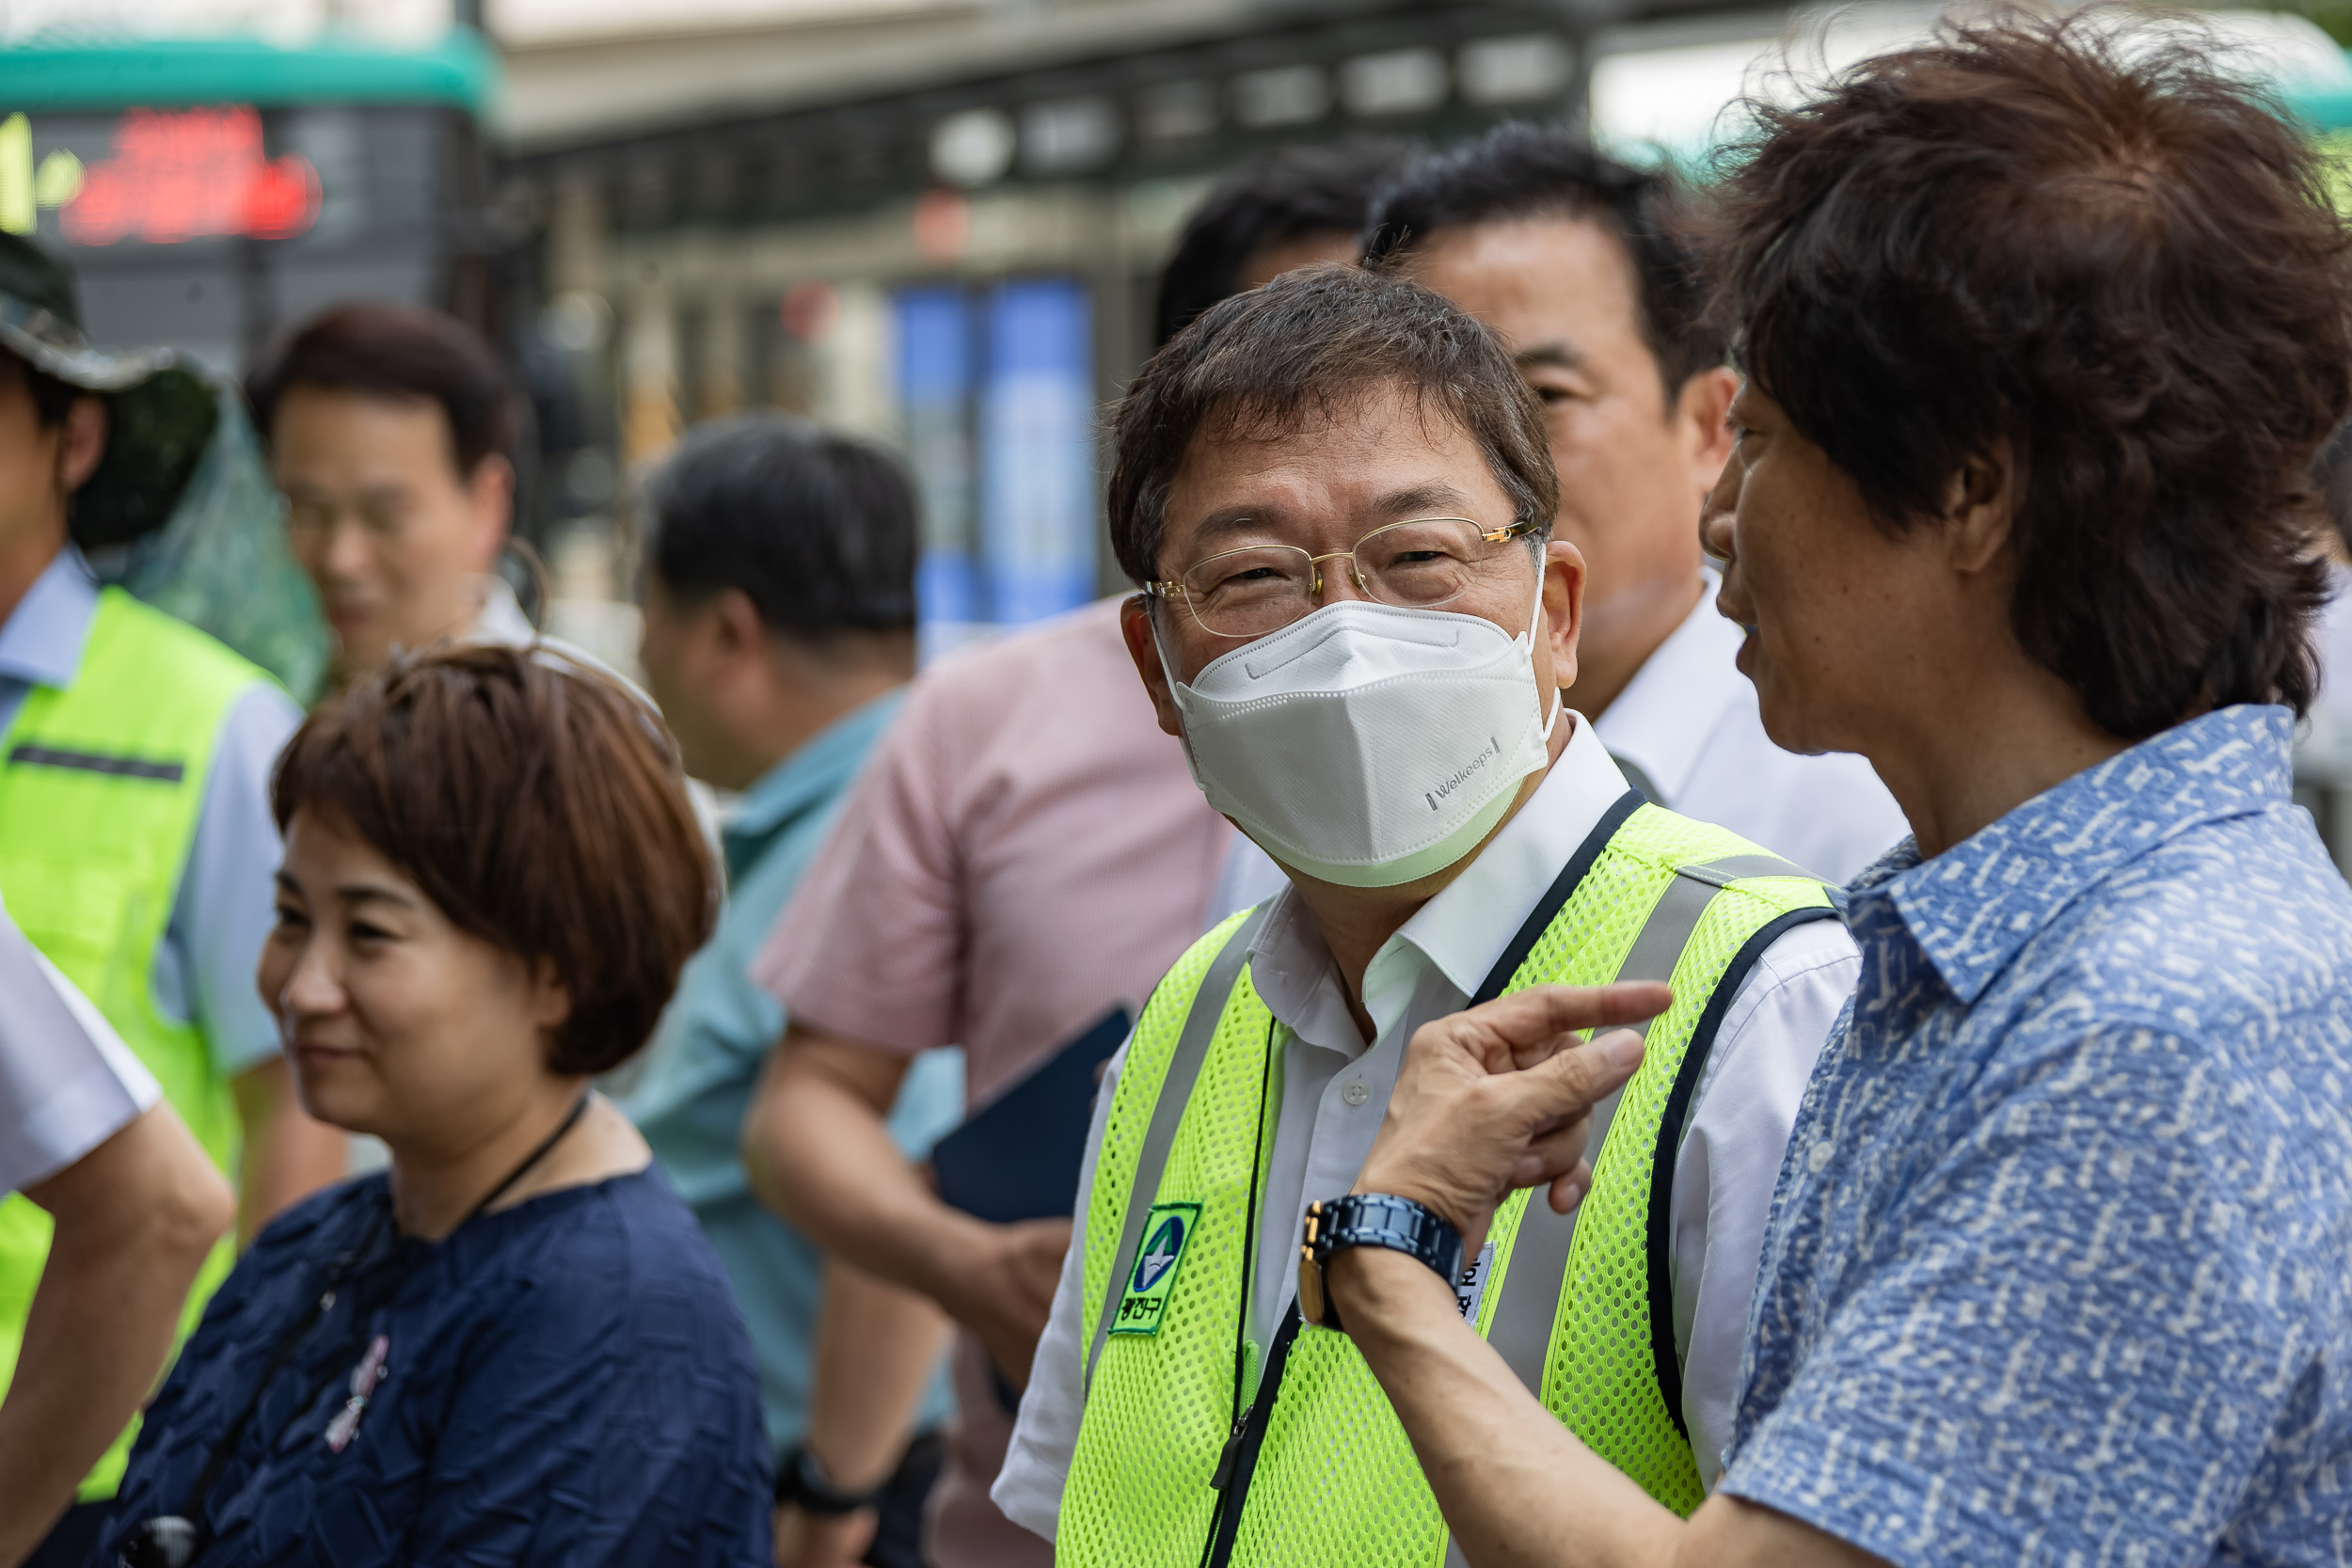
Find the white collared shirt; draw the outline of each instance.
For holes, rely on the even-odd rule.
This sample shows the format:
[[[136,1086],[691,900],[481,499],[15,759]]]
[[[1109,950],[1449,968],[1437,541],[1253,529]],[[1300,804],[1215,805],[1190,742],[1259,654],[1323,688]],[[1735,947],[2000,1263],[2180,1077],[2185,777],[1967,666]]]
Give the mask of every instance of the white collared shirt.
[[[472,626],[456,640],[522,648],[537,647],[551,651],[565,660],[607,675],[642,699],[646,696],[638,682],[629,674],[575,642],[552,635],[533,625],[522,610],[512,586],[501,576],[486,573],[474,578],[483,604]]]
[[[1362,999],[1377,1033],[1368,1049],[1348,1011],[1343,985],[1310,912],[1287,891],[1277,895],[1251,954],[1252,984],[1289,1036],[1282,1043],[1274,1136],[1249,1305],[1250,1338],[1263,1353],[1295,1291],[1295,1249],[1307,1202],[1351,1189],[1386,1110],[1406,1040],[1423,1023],[1464,1008],[1560,871],[1629,785],[1589,724],[1578,717],[1568,744],[1535,793],[1465,869],[1379,948],[1365,972]],[[1766,1218],[1785,1143],[1817,1056],[1858,972],[1859,957],[1840,925],[1827,920],[1795,927],[1768,947],[1729,1006],[1685,1125],[1669,1213],[1675,1322],[1684,1363],[1684,1410],[1702,1476],[1711,1487],[1730,1429],[1740,1354]],[[1124,1059],[1123,1047],[1107,1070],[1090,1134],[1076,1229],[993,1500],[1014,1521],[1051,1538],[1083,1411],[1085,1221],[1104,1123]]]

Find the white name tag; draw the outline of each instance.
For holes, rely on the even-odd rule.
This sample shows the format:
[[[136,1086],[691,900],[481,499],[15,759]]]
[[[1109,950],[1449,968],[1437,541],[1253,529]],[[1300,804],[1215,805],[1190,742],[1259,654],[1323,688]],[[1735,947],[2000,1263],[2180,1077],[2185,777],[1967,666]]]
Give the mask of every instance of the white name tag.
[[[1475,1327],[1495,1249],[1495,1243],[1489,1239],[1483,1245],[1472,1263],[1456,1277],[1455,1291],[1461,1313],[1466,1323]]]

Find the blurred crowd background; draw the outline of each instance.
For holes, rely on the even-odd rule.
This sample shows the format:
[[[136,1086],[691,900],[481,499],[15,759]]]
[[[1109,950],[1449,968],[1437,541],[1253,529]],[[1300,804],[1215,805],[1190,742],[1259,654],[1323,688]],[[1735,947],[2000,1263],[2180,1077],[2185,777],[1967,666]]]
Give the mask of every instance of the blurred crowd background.
[[[550,630],[627,669],[637,646],[628,582],[632,485],[693,420],[766,405],[885,439],[907,455],[924,499],[924,652],[1085,603],[1117,578],[1101,541],[1096,418],[1153,345],[1155,281],[1183,219],[1222,170],[1273,146],[1410,135],[1446,145],[1508,118],[1584,122],[1603,146],[1640,157],[1702,161],[1741,91],[1763,90],[1789,36],[1801,70],[1859,58],[1925,31],[1935,8],[1890,3],[1813,13],[1707,0],[9,0],[0,17],[0,227],[61,245],[79,274],[88,329],[102,346],[176,347],[222,376],[240,376],[272,336],[332,301],[361,295],[440,306],[475,326],[509,356],[531,398],[516,531],[548,570],[509,562],[516,587]],[[2352,135],[2352,5],[2312,0],[2313,10],[2218,12],[2223,30],[2326,138]]]
[[[1022,1560],[1059,1498],[1091,1382],[1041,1397],[1023,1410],[1023,1430],[1064,1431],[1063,1456],[988,1494],[1031,1359],[1089,1381],[1095,1363],[1039,1347],[1049,1299],[1064,1327],[1079,1323],[1087,1254],[1062,1269],[1071,1232],[1059,1191],[997,1212],[916,1178],[911,1161],[967,1115],[962,1152],[932,1158],[933,1172],[1045,1164],[1032,1129],[999,1117],[1000,1089],[1038,1082],[1068,1086],[1073,1108],[1131,1022],[1152,981],[1206,915],[1248,910],[1284,880],[1256,850],[1231,853],[1216,788],[1189,741],[1190,779],[1165,736],[1149,727],[1129,664],[1177,682],[1179,668],[1139,610],[1119,623],[1105,597],[1129,588],[1106,531],[1106,415],[1156,347],[1213,303],[1305,262],[1355,256],[1367,194],[1415,156],[1417,179],[1459,189],[1463,158],[1426,158],[1515,123],[1465,156],[1520,160],[1559,189],[1597,177],[1560,174],[1543,160],[1598,167],[1592,147],[1635,166],[1669,165],[1704,185],[1760,103],[1797,103],[1843,68],[1924,40],[1975,0],[1870,0],[1825,6],[1747,5],[1739,0],[0,0],[0,357],[43,355],[20,423],[61,444],[91,408],[79,393],[105,394],[107,463],[69,480],[63,457],[54,462],[52,503],[78,553],[49,582],[49,610],[8,615],[19,637],[60,640],[67,578],[119,619],[132,600],[97,590],[72,567],[179,617],[278,677],[260,721],[238,741],[257,782],[262,759],[333,684],[345,689],[315,712],[305,736],[376,712],[406,673],[369,683],[395,644],[429,626],[463,632],[469,645],[425,660],[448,689],[538,689],[542,720],[464,733],[389,760],[375,740],[348,742],[415,793],[404,820],[456,821],[553,881],[560,872],[597,873],[556,900],[582,931],[566,989],[610,968],[597,955],[624,949],[678,982],[675,1002],[644,1060],[627,1052],[523,1061],[516,1080],[568,1098],[568,1114],[505,1180],[436,1233],[397,1215],[402,1235],[446,1238],[495,1200],[579,1126],[634,1157],[644,1152],[619,1114],[582,1087],[592,1076],[630,1112],[719,1245],[755,1342],[728,1320],[708,1330],[734,1363],[709,1386],[732,1400],[737,1471],[627,1477],[653,1499],[638,1512],[665,1530],[663,1508],[692,1515],[708,1482],[712,1518],[751,1500],[752,1517],[767,1518],[755,1470],[764,1435],[781,1453],[776,1561],[845,1560],[866,1551],[852,1523],[879,1510],[868,1561],[913,1550],[911,1522],[928,1490],[932,1542],[953,1539],[969,1562]],[[240,1318],[242,1292],[295,1276],[268,1248],[333,1250],[325,1226],[277,1227],[220,1296],[197,1345],[150,1417],[106,1541],[163,1543],[203,1517],[209,1490],[295,1346],[326,1319],[345,1274],[271,1348]],[[242,1175],[244,1237],[285,1199],[389,1159],[397,1173],[429,1166],[417,1132],[484,1111],[477,1097],[419,1098],[425,1109],[294,1108],[288,1071],[248,1019],[261,1055],[234,1067],[193,1022],[163,1043],[209,1075],[215,1164],[223,1148],[254,1151]],[[644,863],[590,855],[586,831],[534,859],[479,801],[453,808],[432,792],[440,779],[470,782],[500,748],[586,795],[612,780],[634,752],[608,748],[622,763],[563,761],[559,665],[607,703],[607,729],[649,757],[648,738],[668,741],[595,672],[640,682],[667,720],[686,770],[701,782],[691,799],[661,757],[660,800],[571,811],[579,823],[657,821],[671,839],[609,834]],[[2229,70],[2271,96],[2247,111],[2287,163],[2308,136],[2341,215],[2352,213],[2352,0],[2299,0],[2300,8],[2202,10]],[[352,824],[305,801],[300,768],[278,773],[267,819],[217,853],[235,877],[177,870],[168,927],[136,964],[116,966],[178,982],[178,947],[159,962],[158,942],[203,931],[215,958],[234,946],[217,912],[247,909],[286,835],[273,951],[326,953],[327,923],[297,905],[352,885],[317,846]],[[2339,866],[2352,872],[2352,431],[2331,402],[2315,432],[2335,429],[2316,473],[2339,537],[2327,543],[2337,593],[2320,617],[2318,665],[2334,676],[2296,733],[2296,787]],[[1698,268],[1662,239],[1648,251],[1621,230],[1641,297],[1613,308],[1642,364],[1661,372],[1670,415],[1711,439],[1747,423],[1719,404],[1689,404],[1651,336],[1677,289],[1696,295]],[[1797,814],[1875,847],[1893,836],[1894,801],[1853,756],[1806,759],[1803,788],[1738,776],[1744,803],[1803,802]],[[1190,587],[1201,555],[1172,558],[1204,638],[1282,635],[1321,592],[1315,564],[1351,552],[1313,553],[1284,535],[1268,546],[1306,564],[1288,579],[1263,566],[1235,574],[1295,589],[1261,601],[1276,625],[1245,632],[1218,626]],[[145,735],[75,751],[44,731],[8,759],[93,776],[184,781]],[[1292,274],[1301,289],[1406,290],[1396,248],[1382,272],[1379,235],[1474,227],[1519,202],[1450,220],[1399,218],[1391,183],[1375,211],[1369,270]],[[1551,507],[1533,502],[1512,530],[1460,513],[1370,531],[1439,525],[1442,548],[1392,546],[1470,575]],[[1668,463],[1646,476],[1680,550],[1665,574],[1699,594],[1695,617],[1710,633],[1737,641],[1705,603],[1689,509],[1706,483],[1682,484]],[[716,934],[695,922],[644,920],[612,890],[667,889],[676,909],[704,914],[697,825],[721,850],[728,886]],[[327,958],[263,961],[259,989],[294,1056],[354,1053],[298,1030],[294,975],[325,973]],[[372,997],[322,985],[302,990],[316,1018],[389,1017],[383,1038],[442,1039],[426,1022],[403,1037],[401,1006],[423,993],[388,983]],[[341,1189],[332,1210],[361,1237],[332,1266],[340,1272],[393,1232],[392,1198],[365,1183]],[[94,1473],[91,1497],[43,1546],[39,1563],[78,1560],[92,1542],[119,1473]],[[2289,388],[2281,342],[2342,366],[2311,334],[2284,331],[2240,357],[2257,366],[2240,384]],[[1600,798],[1631,815],[1644,796],[1667,802],[1629,754],[1625,778],[1598,749],[1621,742],[1597,730],[1586,748],[1615,785]],[[564,1396],[623,1427],[638,1417],[589,1379],[572,1380],[560,1345],[524,1370],[561,1366]],[[1563,700],[1598,718],[1662,643],[1625,660],[1618,686],[1603,690],[1590,657]],[[1490,356],[1514,398],[1529,365],[1585,363],[1572,338]],[[348,1416],[327,1450],[340,1453],[389,1354],[383,1334],[350,1372]],[[430,888],[410,902],[433,904],[469,942],[542,962]],[[943,1457],[935,1425],[947,1406],[934,1350],[950,1317],[963,1331],[953,1358],[957,1419]],[[1709,854],[1683,870],[1693,887],[1728,885],[1696,870],[1748,864],[1734,879],[1790,879],[1788,863]],[[1095,604],[1034,637],[1008,639],[898,690],[919,662]],[[1626,499],[1552,453],[1595,513],[1643,518],[1642,498]],[[825,526],[755,546],[747,521],[773,503]],[[1364,1011],[1363,968],[1344,1018],[1350,1045],[1412,1032]],[[236,1481],[251,1497],[303,1498],[293,1469],[257,1463]],[[1809,1071],[1846,982],[1803,1027],[1783,1022]],[[1225,1453],[1243,1440],[1245,1350],[1268,1340],[1234,1328],[1233,1424]],[[467,1386],[552,1419],[561,1413],[530,1392],[501,1392],[513,1365]],[[1653,1250],[1645,1288],[1663,1298],[1665,1222],[1625,1232]],[[475,854],[486,906],[532,879]],[[1133,1226],[1106,1278],[1132,1269],[1142,1226],[1164,1207],[1200,1222],[1199,1203],[1160,1204]],[[2311,895],[2298,907],[2331,908],[2344,890],[2312,849]],[[2342,237],[2297,173],[2292,204],[2327,240]],[[401,1320],[403,1343],[439,1350],[458,1341],[418,1316]],[[644,1004],[647,1022],[672,992],[639,974],[613,987]],[[363,827],[345,834],[407,877],[418,870]],[[485,1466],[518,1497],[540,1484],[525,1463]],[[1694,360],[1732,397],[1718,340]],[[198,645],[193,639],[141,656],[159,673]],[[1161,543],[1129,531],[1129,564],[1150,565]],[[1422,614],[1467,592],[1405,598],[1391,611]],[[1159,1231],[1152,1254],[1174,1267],[1185,1230]],[[2122,598],[2116,572],[2096,573],[2084,600]],[[17,902],[25,933],[39,937],[41,890]],[[1992,266],[1970,289],[1996,292],[2025,268]],[[244,961],[215,966],[249,1012]],[[458,1375],[421,1361],[403,1374],[431,1387]],[[1426,802],[1437,808],[1487,753],[1442,780]],[[1368,599],[1385,569],[1357,557],[1356,587]],[[1609,163],[1606,178],[1661,192],[1665,183]],[[448,467],[420,458],[447,416]],[[1749,724],[1768,766],[1798,761],[1770,746],[1760,718]],[[1387,1086],[1343,1085],[1339,1103],[1358,1109]],[[1776,832],[1757,838],[1807,865],[1823,863]],[[826,1469],[852,1444],[859,1489]],[[297,810],[343,826],[314,828],[299,855]],[[1836,788],[1826,769],[1849,765],[1867,790]],[[1247,221],[1247,203],[1285,208],[1279,223]],[[568,993],[563,1007],[597,1017],[602,999]],[[1798,923],[1827,913],[1808,879]],[[1660,1367],[1680,1367],[1670,1335],[1654,1338]],[[968,806],[1028,789],[1018,811]],[[2146,309],[2166,332],[2199,313]],[[259,1365],[242,1417],[219,1421]],[[1722,657],[1713,673],[1761,710]],[[537,1046],[537,1013],[504,1030]],[[1659,1402],[1660,1421],[1692,1438],[1679,1410]],[[1932,709],[1906,693],[1890,708],[1906,719]],[[701,1248],[682,1212],[656,1216]],[[503,586],[474,575],[495,547]],[[57,261],[72,267],[86,345]],[[377,549],[408,528],[427,547]],[[221,704],[251,672],[216,675]],[[1775,1168],[1783,1128],[1756,1144]],[[1874,436],[1877,451],[1916,451],[1909,438]],[[1587,448],[1640,450],[1621,439],[1581,436]],[[1154,414],[1123,416],[1152,430],[1180,429]],[[910,539],[916,625],[906,627]],[[830,830],[850,779],[864,790]],[[891,1424],[902,1416],[921,1434],[912,1449]],[[1543,689],[1528,626],[1526,676]],[[1077,1063],[1074,1073],[1031,1072],[1036,1062]],[[340,1362],[310,1381],[321,1391],[343,1376]],[[1127,769],[1157,746],[1161,771]],[[199,1301],[230,1267],[225,1245]],[[339,652],[317,594],[324,590],[341,637]],[[429,469],[434,495],[401,487]],[[1001,939],[993,949],[964,941],[972,929]],[[1279,1389],[1283,1351],[1273,1352],[1270,1389]],[[760,409],[795,420],[729,420]],[[301,1502],[273,1504],[276,1528]],[[1986,362],[2018,364],[2026,356],[1997,350]],[[555,652],[520,654],[541,633]],[[360,1323],[359,1287],[342,1310]],[[1920,356],[1946,374],[1957,356]],[[1287,1195],[1267,1212],[1291,1224]],[[1909,310],[1907,321],[1941,321],[1937,310]],[[874,448],[903,458],[905,481]]]

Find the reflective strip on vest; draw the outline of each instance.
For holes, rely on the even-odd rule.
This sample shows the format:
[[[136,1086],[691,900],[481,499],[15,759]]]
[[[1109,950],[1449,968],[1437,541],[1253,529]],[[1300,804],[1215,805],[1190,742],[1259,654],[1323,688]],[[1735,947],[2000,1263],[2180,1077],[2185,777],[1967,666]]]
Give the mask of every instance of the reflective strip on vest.
[[[1651,1361],[1659,1318],[1672,1362],[1671,1301],[1651,1311],[1652,1184],[1661,1143],[1669,1160],[1706,1044],[1746,969],[1786,922],[1831,914],[1818,881],[1724,832],[1629,799],[1610,814],[1555,887],[1556,913],[1523,932],[1502,992],[1547,981],[1593,985],[1618,978],[1674,978],[1677,1003],[1649,1027],[1651,1049],[1602,1141],[1579,1226],[1529,1221],[1528,1195],[1516,1195],[1499,1214],[1477,1323],[1553,1413],[1661,1500],[1687,1513],[1702,1497],[1694,1459]],[[1211,975],[1235,951],[1238,921],[1211,933],[1179,962],[1147,1007],[1110,1110],[1087,1221],[1086,1304],[1098,1326],[1088,1354],[1089,1394],[1057,1534],[1057,1561],[1196,1566],[1217,1513],[1209,1481],[1238,1402],[1234,1349],[1248,1293],[1242,1208],[1268,1153],[1246,1141],[1263,1079],[1270,1022],[1243,967],[1220,997]],[[1307,1561],[1437,1568],[1450,1545],[1441,1518],[1384,1395],[1345,1336],[1310,1327],[1295,1340],[1251,1468],[1228,1492],[1232,1561],[1254,1564]],[[1127,1233],[1155,1206],[1200,1204],[1166,1312],[1149,1337],[1102,1332],[1134,1256]],[[1174,1092],[1184,1037],[1211,1016],[1217,1021],[1189,1092]],[[1161,1150],[1155,1180],[1139,1159],[1146,1147]]]
[[[1529,1218],[1523,1219],[1514,1249],[1520,1287],[1501,1296],[1487,1338],[1525,1386],[1540,1395],[1543,1366],[1556,1322],[1577,1211],[1564,1216],[1531,1202]],[[1677,877],[1653,910],[1614,978],[1616,982],[1666,981],[1716,895],[1734,880],[1746,878],[1787,877],[1814,880],[1807,872],[1774,855],[1740,855],[1677,869]],[[1603,1148],[1621,1095],[1614,1090],[1593,1108],[1586,1147]],[[1625,1027],[1645,1038],[1653,1020]],[[1748,966],[1734,965],[1734,989]],[[1679,1422],[1677,1402],[1667,1403]]]
[[[1138,1156],[1134,1187],[1156,1191],[1181,1117],[1181,1108],[1189,1098],[1218,1022],[1218,1010],[1201,1000],[1229,995],[1266,915],[1263,903],[1233,923],[1219,953],[1196,991]],[[1143,1238],[1151,1207],[1130,1205],[1110,1278],[1121,1281],[1131,1276]],[[1122,1291],[1106,1289],[1086,1364],[1084,1385],[1089,1387]]]
[[[1530,1193],[1512,1252],[1514,1289],[1502,1291],[1488,1324],[1487,1339],[1525,1387],[1542,1399],[1544,1372],[1562,1317],[1578,1209],[1563,1216]],[[1617,982],[1667,981],[1717,895],[1738,879],[1772,877],[1813,879],[1794,864],[1770,855],[1742,855],[1681,868],[1652,911],[1615,978]],[[1661,1235],[1671,1200],[1674,1164],[1690,1093],[1703,1070],[1714,1031],[1698,1034],[1677,1074],[1680,1105],[1661,1130],[1650,1197],[1650,1302],[1661,1299],[1660,1260],[1670,1259]],[[1670,1310],[1651,1312],[1654,1365],[1663,1384],[1671,1374],[1673,1387],[1661,1389],[1661,1402],[1687,1445]],[[1788,927],[1788,915],[1767,922],[1727,969],[1715,992],[1727,1002],[1763,950]],[[1617,1090],[1594,1106],[1586,1147],[1603,1148],[1622,1093]],[[1457,1543],[1448,1537],[1447,1568],[1470,1568]],[[1656,1354],[1659,1326],[1666,1328],[1663,1361]],[[1653,1020],[1626,1026],[1645,1038]],[[1820,918],[1801,910],[1799,917]]]
[[[167,1098],[216,1164],[233,1174],[241,1136],[233,1098],[196,1027],[160,1014],[151,980],[196,828],[214,748],[228,710],[263,673],[210,638],[115,589],[102,591],[74,682],[69,689],[34,688],[0,740],[0,897],[25,936],[86,994],[156,1077]],[[0,1203],[0,1390],[13,1371],[31,1299],[47,1257],[52,1226],[45,1212],[19,1195]],[[225,1239],[200,1272],[183,1316],[182,1334],[193,1329],[210,1294],[233,1263],[233,1243]],[[82,1484],[84,1500],[112,1497],[128,1447],[128,1430]]]
[[[1500,1293],[1487,1338],[1526,1387],[1540,1395],[1543,1368],[1557,1320],[1577,1212],[1563,1215],[1531,1200],[1528,1215],[1521,1222],[1513,1251],[1515,1289]],[[1723,885],[1699,875],[1711,867],[1681,867],[1656,905],[1613,979],[1617,982],[1666,981],[1709,905]],[[1613,1091],[1593,1108],[1586,1147],[1604,1148],[1622,1091]],[[1624,1026],[1645,1038],[1653,1020]],[[1804,875],[1791,866],[1786,874]]]

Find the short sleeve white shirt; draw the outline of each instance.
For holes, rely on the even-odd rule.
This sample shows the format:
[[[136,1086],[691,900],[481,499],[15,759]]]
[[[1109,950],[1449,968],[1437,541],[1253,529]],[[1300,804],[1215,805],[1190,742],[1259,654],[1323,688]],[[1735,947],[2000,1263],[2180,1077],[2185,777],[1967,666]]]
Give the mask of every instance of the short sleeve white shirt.
[[[158,1101],[160,1087],[95,1007],[53,967],[0,910],[0,1196],[40,1182],[80,1160]]]

